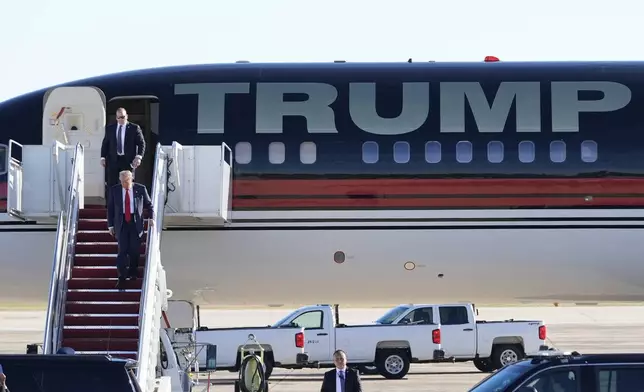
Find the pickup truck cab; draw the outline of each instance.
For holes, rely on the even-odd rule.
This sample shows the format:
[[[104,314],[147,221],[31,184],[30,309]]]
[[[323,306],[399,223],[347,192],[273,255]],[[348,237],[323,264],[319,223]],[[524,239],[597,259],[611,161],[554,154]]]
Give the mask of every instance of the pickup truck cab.
[[[545,343],[546,337],[546,327],[542,321],[535,320],[523,321],[514,320],[496,321],[485,321],[475,319],[478,313],[473,304],[469,303],[457,303],[453,304],[419,304],[399,305],[388,312],[375,322],[379,324],[386,325],[394,325],[441,324],[441,344],[446,356],[452,358],[456,361],[473,361],[476,368],[484,372],[490,372],[501,368],[505,365],[520,360],[526,356],[547,349]]]
[[[338,306],[334,308],[330,305],[316,305],[299,308],[271,326],[276,329],[304,327],[306,353],[308,357],[308,367],[333,367],[333,352],[340,348],[347,353],[349,366],[355,366],[375,364],[378,371],[384,378],[397,379],[406,376],[411,363],[437,362],[444,359],[444,354],[441,348],[441,330],[439,324],[409,324],[387,325],[383,324],[351,325],[340,324]]]

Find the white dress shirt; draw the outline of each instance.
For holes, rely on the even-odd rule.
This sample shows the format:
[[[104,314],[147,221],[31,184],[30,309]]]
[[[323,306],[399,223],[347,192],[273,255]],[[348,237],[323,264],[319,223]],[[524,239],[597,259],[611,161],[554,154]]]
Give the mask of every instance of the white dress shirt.
[[[133,187],[129,187],[130,210],[130,211],[133,217],[134,214],[134,206],[133,191]],[[123,210],[125,214],[125,201],[126,189],[122,187],[122,196]]]
[[[346,386],[347,370],[346,366],[344,369],[337,369],[336,367],[336,392],[341,392],[342,390],[342,380],[340,377],[340,372],[343,372],[344,378],[345,388]]]
[[[117,147],[117,154],[121,156],[124,155],[125,151],[124,145],[125,141],[125,133],[127,126],[128,122],[126,122],[122,125],[117,123],[116,133],[117,131],[116,137],[117,143],[119,139],[119,135],[118,134],[120,130],[121,136],[120,134],[121,140],[121,149],[119,150],[123,151],[123,154],[118,154],[119,149]]]

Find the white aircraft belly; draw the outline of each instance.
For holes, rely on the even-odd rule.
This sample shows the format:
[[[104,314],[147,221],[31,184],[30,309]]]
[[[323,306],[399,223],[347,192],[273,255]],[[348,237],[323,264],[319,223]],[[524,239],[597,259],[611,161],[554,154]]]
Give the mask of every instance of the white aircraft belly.
[[[219,230],[167,230],[162,236],[162,261],[176,299],[190,299],[204,305],[273,305],[296,306],[313,303],[338,303],[357,306],[382,306],[407,302],[472,301],[478,304],[557,301],[644,301],[644,263],[640,262],[644,251],[644,220],[563,222],[551,221],[534,223],[517,221],[494,222],[438,221],[427,222],[373,221],[366,223],[293,222],[243,221],[244,214],[236,214],[240,222]],[[5,232],[0,232],[2,284],[0,302],[45,302],[49,288],[55,232]],[[593,211],[592,216],[624,216],[624,211]],[[336,251],[345,252],[345,261],[340,264],[333,260]],[[524,228],[528,224],[539,224],[542,228]],[[495,212],[497,216],[517,213]],[[611,228],[590,228],[608,224]],[[451,211],[452,217],[462,212]],[[470,211],[470,216],[482,213]]]

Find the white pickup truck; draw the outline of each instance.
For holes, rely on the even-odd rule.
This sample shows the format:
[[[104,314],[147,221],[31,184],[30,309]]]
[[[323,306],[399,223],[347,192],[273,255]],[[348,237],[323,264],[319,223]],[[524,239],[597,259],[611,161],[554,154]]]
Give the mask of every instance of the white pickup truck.
[[[424,363],[444,360],[444,353],[441,347],[441,327],[435,324],[414,325],[416,324],[385,325],[371,324],[350,326],[338,323],[339,315],[337,305],[334,309],[331,305],[316,305],[299,308],[273,325],[276,329],[299,327],[303,327],[305,331],[305,350],[308,355],[308,367],[333,367],[333,354],[336,349],[343,349],[347,354],[349,366],[357,366],[373,364],[382,376],[389,379],[399,379],[405,376],[409,370],[410,363]]]
[[[458,303],[456,304],[427,304],[401,305],[394,308],[377,320],[376,324],[387,325],[407,325],[440,324],[441,332],[441,343],[446,357],[450,357],[457,361],[473,361],[476,368],[484,372],[490,372],[500,368],[509,363],[518,361],[527,356],[549,348],[545,345],[546,337],[546,327],[542,321],[533,320],[527,321],[510,320],[500,321],[488,321],[476,320],[477,311],[472,303]],[[375,373],[375,368],[369,368],[366,373]]]
[[[295,326],[282,328],[274,328],[270,326],[258,327],[224,328],[210,328],[198,325],[200,320],[198,308],[191,301],[171,300],[163,322],[178,358],[182,367],[197,370],[192,360],[196,359],[200,371],[209,370],[227,370],[233,372],[238,371],[241,363],[240,350],[243,346],[250,351],[254,349],[257,355],[260,351],[257,344],[249,344],[248,335],[252,334],[264,349],[264,356],[266,367],[266,377],[270,376],[274,366],[289,367],[302,367],[308,363],[308,356],[304,353],[305,339],[304,328]],[[215,349],[214,354],[210,349]],[[210,360],[215,357],[215,361]]]

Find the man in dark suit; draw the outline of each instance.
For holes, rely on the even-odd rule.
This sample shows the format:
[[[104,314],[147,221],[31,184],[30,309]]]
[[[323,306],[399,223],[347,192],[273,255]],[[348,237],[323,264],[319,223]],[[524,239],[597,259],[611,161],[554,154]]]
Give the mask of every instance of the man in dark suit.
[[[360,377],[358,371],[347,367],[347,358],[346,353],[342,350],[338,350],[333,353],[334,363],[336,368],[325,373],[321,389],[321,392],[362,392]]]
[[[117,288],[122,290],[125,280],[138,278],[137,274],[139,261],[141,240],[144,230],[144,206],[148,211],[150,219],[149,224],[153,228],[154,220],[154,209],[146,187],[142,184],[134,183],[131,171],[125,170],[119,173],[120,184],[110,187],[107,212],[108,226],[111,235],[116,237],[118,244],[117,266],[118,276]]]
[[[142,131],[139,125],[128,122],[128,116],[125,108],[119,108],[116,112],[117,123],[106,126],[101,148],[101,165],[107,168],[106,185],[106,194],[109,187],[119,183],[119,173],[124,170],[134,170],[140,165],[144,155],[146,145]]]

